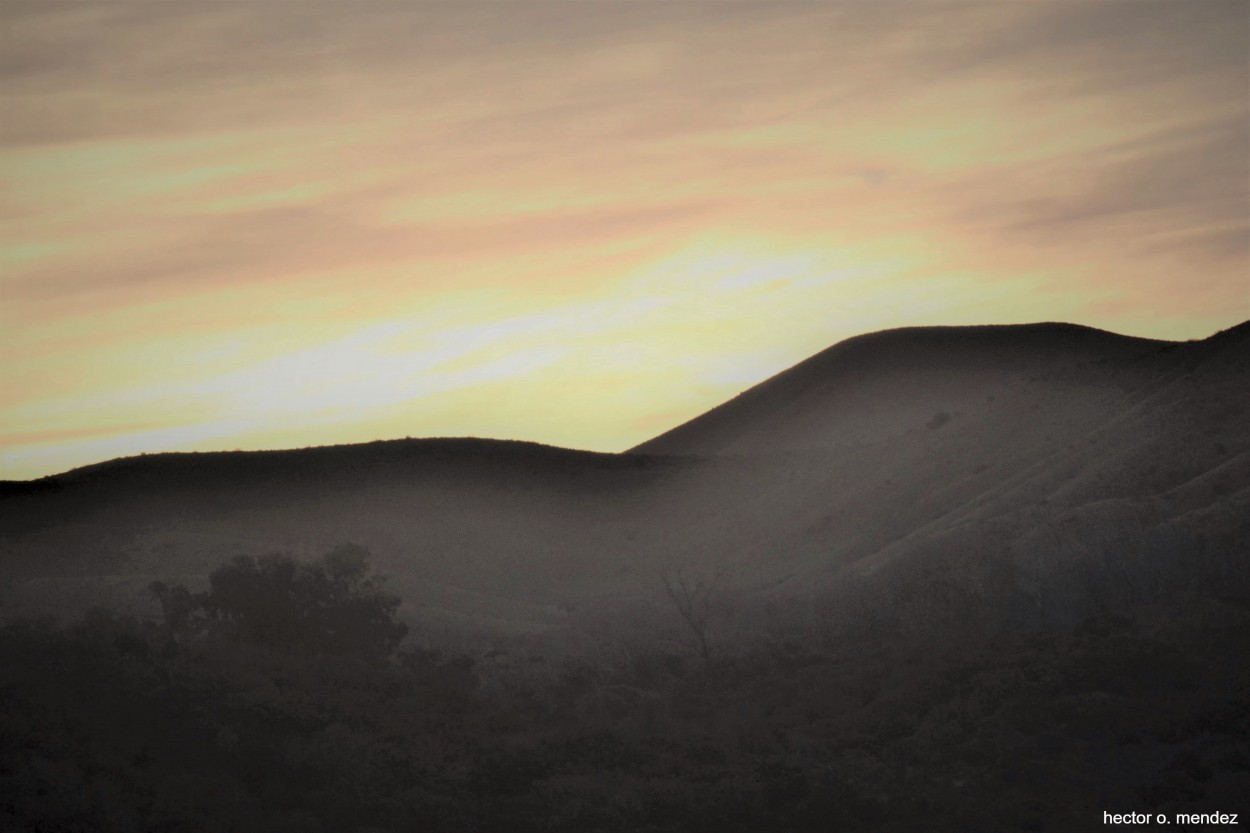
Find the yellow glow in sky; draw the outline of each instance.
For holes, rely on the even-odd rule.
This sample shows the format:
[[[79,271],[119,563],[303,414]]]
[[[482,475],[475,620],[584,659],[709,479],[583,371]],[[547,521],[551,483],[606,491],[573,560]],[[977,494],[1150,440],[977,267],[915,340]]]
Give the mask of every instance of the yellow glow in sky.
[[[408,436],[491,436],[615,452],[639,443],[846,336],[895,326],[1064,320],[1147,337],[1197,338],[1250,317],[1250,7],[1239,0],[1113,3],[663,3],[615,2],[18,4],[0,0],[6,60],[0,76],[0,478],[30,478],[141,451],[292,447]]]

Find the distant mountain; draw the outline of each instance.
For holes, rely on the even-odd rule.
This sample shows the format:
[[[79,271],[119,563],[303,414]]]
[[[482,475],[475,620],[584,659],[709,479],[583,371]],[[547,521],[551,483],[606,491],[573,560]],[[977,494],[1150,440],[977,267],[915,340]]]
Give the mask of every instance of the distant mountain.
[[[146,455],[0,487],[0,549],[11,609],[73,609],[96,602],[141,604],[143,586],[154,577],[201,577],[232,554],[284,550],[311,557],[347,540],[369,546],[415,615],[525,630],[555,626],[588,606],[655,593],[658,571],[677,565],[732,572],[737,592],[755,599],[819,598],[846,619],[926,622],[943,615],[970,626],[1060,627],[1195,583],[1230,586],[1245,579],[1250,520],[1250,322],[1200,341],[1177,343],[1131,338],[1068,324],[902,329],[848,339],[625,454],[608,455],[485,440],[410,440],[292,451]]]

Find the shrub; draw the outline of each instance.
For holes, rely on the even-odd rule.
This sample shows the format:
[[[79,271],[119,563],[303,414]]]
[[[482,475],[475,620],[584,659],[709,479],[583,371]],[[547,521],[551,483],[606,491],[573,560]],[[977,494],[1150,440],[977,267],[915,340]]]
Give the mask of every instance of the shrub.
[[[391,656],[407,632],[407,626],[395,618],[401,599],[383,592],[384,578],[370,572],[368,550],[351,544],[340,546],[313,563],[301,563],[288,555],[240,556],[210,573],[210,591],[193,595],[181,586],[169,587],[158,581],[150,587],[163,607],[166,627],[177,635],[208,631],[250,643],[306,652],[379,658]]]

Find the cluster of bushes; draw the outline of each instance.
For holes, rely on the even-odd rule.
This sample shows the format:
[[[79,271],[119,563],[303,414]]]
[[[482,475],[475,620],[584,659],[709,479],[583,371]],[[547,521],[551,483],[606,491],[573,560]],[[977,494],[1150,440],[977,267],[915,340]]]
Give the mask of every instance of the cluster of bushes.
[[[627,662],[524,654],[488,657],[405,648],[397,606],[358,549],[342,548],[309,565],[283,556],[238,559],[213,573],[205,594],[157,584],[161,622],[96,613],[74,626],[15,621],[0,628],[0,828],[13,831],[579,831],[1066,830],[1094,827],[1107,807],[1209,811],[1245,787],[1250,760],[1250,673],[1241,659],[1250,638],[1250,612],[1237,604],[1193,604],[1025,641],[946,644],[939,634],[882,636],[870,645],[845,645],[792,635],[740,651],[638,652]]]
[[[369,551],[354,545],[342,545],[313,563],[301,563],[286,555],[272,554],[257,559],[243,555],[214,571],[209,577],[210,591],[194,595],[183,586],[170,587],[155,581],[150,588],[161,604],[166,634],[183,642],[211,636],[245,644],[262,645],[291,654],[316,655],[348,655],[384,660],[396,650],[407,633],[407,626],[395,618],[402,599],[384,592],[382,578],[371,573],[368,565]]]
[[[406,629],[394,616],[399,600],[382,592],[361,551],[344,547],[309,565],[287,557],[240,558],[211,574],[211,591],[195,595],[180,587],[152,586],[165,611],[162,623],[96,612],[69,628],[41,621],[17,621],[0,628],[0,660],[6,676],[0,700],[0,829],[42,831],[357,830],[381,819],[396,800],[394,772],[438,771],[441,761],[430,745],[400,741],[439,736],[448,722],[462,721],[475,684],[468,659],[397,649]]]

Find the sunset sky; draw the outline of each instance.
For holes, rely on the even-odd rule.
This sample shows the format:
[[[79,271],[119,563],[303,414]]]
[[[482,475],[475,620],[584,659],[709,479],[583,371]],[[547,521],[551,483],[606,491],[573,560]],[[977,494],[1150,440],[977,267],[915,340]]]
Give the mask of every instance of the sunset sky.
[[[284,448],[410,436],[488,436],[615,452],[637,444],[845,337],[894,326],[1065,320],[1152,338],[1198,338],[1250,318],[1250,0],[928,3],[586,0],[481,2],[0,2],[0,478],[25,479],[142,451]]]

